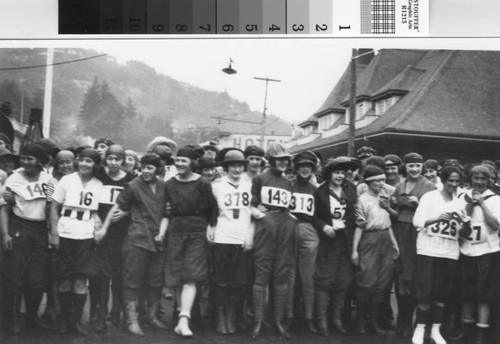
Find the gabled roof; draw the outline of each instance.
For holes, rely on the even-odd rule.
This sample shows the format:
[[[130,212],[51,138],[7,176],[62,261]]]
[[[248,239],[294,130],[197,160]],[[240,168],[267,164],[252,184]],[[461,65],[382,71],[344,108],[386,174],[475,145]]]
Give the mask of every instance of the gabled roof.
[[[400,74],[394,76],[384,85],[378,87],[373,95],[378,95],[397,86],[402,89],[406,87],[408,92],[383,114],[369,125],[356,131],[356,137],[368,137],[386,133],[405,133],[417,135],[431,135],[447,137],[456,137],[500,140],[500,51],[422,50],[418,55],[418,61],[414,61],[401,69]],[[316,149],[326,145],[348,141],[348,132],[346,131],[333,137],[319,138],[305,145],[293,147],[293,151],[308,149]],[[382,54],[394,62],[394,56],[407,56],[395,50],[396,54]],[[383,66],[380,59],[371,61]],[[371,65],[364,71],[372,73]],[[367,85],[360,85],[360,88],[368,89]],[[360,80],[372,80],[362,76]]]
[[[407,66],[416,64],[425,54],[425,50],[388,49],[387,49],[381,49],[364,71],[360,71],[358,74],[356,92],[357,98],[369,97],[386,85],[403,71]],[[350,91],[344,97],[340,103],[344,106],[348,106],[349,103]]]
[[[403,72],[397,76],[391,81],[373,94],[371,98],[373,100],[380,98],[382,98],[387,95],[396,94],[405,94],[409,92],[412,88],[418,79],[425,73],[424,69],[417,68],[413,66],[407,66]]]
[[[316,117],[320,117],[333,111],[345,112],[345,107],[341,105],[341,103],[345,97],[349,94],[351,81],[350,79],[351,77],[350,62],[341,78],[330,93],[323,104],[314,115]],[[356,64],[356,69],[358,77],[360,76],[367,67],[366,65]]]
[[[309,118],[302,122],[298,124],[298,126],[303,128],[309,125],[317,124],[318,122],[318,120],[316,116],[315,115],[311,115]]]

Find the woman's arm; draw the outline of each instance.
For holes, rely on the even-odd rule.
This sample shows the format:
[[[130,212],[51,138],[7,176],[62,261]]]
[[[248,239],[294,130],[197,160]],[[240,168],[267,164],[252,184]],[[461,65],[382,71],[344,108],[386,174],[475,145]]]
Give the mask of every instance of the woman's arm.
[[[352,251],[352,263],[356,266],[358,266],[359,262],[359,256],[358,251],[357,251],[360,240],[362,236],[363,230],[361,227],[356,227],[355,231],[354,232],[353,242]]]
[[[389,228],[389,233],[391,240],[393,244],[394,251],[394,255],[393,258],[395,259],[399,257],[399,247],[394,235],[392,228]]]
[[[9,234],[9,216],[11,207],[9,203],[6,204],[0,207],[0,225],[2,233],[2,239],[3,245],[5,249],[10,250],[12,249],[12,239]]]
[[[51,230],[49,236],[49,246],[55,249],[58,249],[59,247],[58,224],[58,222],[60,218],[60,214],[62,206],[63,205],[55,201],[53,201],[51,206],[50,213],[50,224]]]

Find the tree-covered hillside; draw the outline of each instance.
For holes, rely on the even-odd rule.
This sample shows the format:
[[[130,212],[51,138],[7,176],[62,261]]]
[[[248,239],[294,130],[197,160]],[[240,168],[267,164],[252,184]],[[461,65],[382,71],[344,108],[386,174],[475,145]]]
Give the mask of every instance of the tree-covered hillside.
[[[217,120],[210,117],[234,113],[242,114],[251,121],[260,121],[262,115],[258,112],[251,112],[247,104],[233,99],[226,93],[207,91],[175,80],[168,76],[157,73],[155,69],[139,61],[130,61],[125,64],[118,63],[115,58],[93,50],[65,48],[55,50],[53,80],[51,136],[62,145],[77,145],[90,142],[94,137],[107,136],[126,146],[139,151],[143,150],[148,140],[158,134],[174,138],[180,145],[209,139],[217,134],[218,127]],[[47,49],[17,49],[0,49],[0,103],[10,101],[15,109],[12,116],[28,124],[30,108],[43,108],[45,80]],[[233,123],[235,129],[241,130],[245,123]],[[35,68],[25,67],[43,66]]]

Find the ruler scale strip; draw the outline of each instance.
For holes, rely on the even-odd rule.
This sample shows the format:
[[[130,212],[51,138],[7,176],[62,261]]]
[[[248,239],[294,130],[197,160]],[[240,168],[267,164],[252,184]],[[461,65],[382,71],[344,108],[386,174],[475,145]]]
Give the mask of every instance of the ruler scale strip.
[[[59,4],[58,22],[59,26],[59,35],[77,34],[81,35],[90,34],[117,35],[121,34],[176,35],[238,35],[291,35],[370,36],[424,36],[429,35],[429,0],[58,0]]]

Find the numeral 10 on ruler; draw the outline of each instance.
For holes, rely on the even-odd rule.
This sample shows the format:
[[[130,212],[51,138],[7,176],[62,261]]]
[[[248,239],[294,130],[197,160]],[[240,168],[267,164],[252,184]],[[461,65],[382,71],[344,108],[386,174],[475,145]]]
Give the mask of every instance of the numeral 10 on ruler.
[[[100,34],[251,34],[332,34],[332,0],[130,0],[120,1],[122,8],[113,8],[110,4],[113,0],[108,0],[106,6],[102,6],[99,14]],[[121,13],[121,17],[117,19],[117,13]]]

